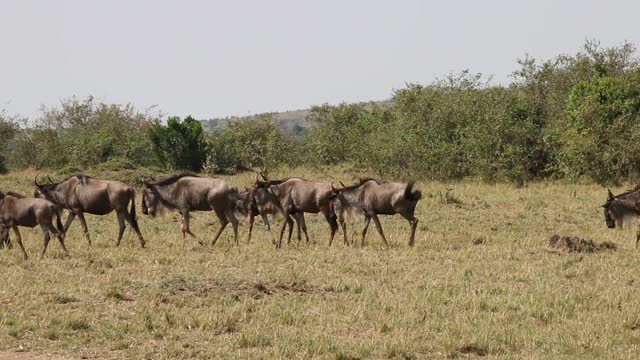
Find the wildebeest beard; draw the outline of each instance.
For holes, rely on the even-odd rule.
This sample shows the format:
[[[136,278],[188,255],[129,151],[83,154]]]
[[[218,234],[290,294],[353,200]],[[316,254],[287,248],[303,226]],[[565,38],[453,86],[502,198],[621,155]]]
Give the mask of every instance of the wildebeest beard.
[[[153,211],[148,213],[153,217],[161,217],[165,215],[176,208],[171,202],[172,194],[175,184],[173,184],[166,186],[154,186],[148,189],[153,194],[154,198]],[[143,197],[143,208],[146,207],[148,208],[149,204],[147,200]]]
[[[615,199],[608,202],[604,207],[605,221],[609,228],[624,228],[637,222],[638,218],[638,209],[634,202],[629,201],[625,199]]]

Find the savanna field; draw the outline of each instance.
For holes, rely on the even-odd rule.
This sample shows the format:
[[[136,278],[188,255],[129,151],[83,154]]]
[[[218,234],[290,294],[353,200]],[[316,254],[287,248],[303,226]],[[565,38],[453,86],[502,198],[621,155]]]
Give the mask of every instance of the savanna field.
[[[246,219],[240,228],[241,246],[233,244],[230,226],[214,248],[209,245],[218,222],[212,213],[192,213],[192,231],[207,243],[203,247],[193,238],[182,241],[177,213],[154,219],[141,214],[139,191],[136,210],[147,247],[141,250],[133,233],[128,230],[119,249],[115,247],[117,225],[115,213],[102,217],[86,215],[94,246],[88,247],[76,220],[65,239],[71,256],[65,256],[54,238],[44,259],[37,258],[42,247],[41,230],[20,228],[30,260],[24,262],[12,234],[13,250],[0,249],[0,351],[18,351],[69,359],[294,358],[358,359],[363,358],[597,358],[636,359],[640,350],[640,296],[638,275],[640,251],[635,249],[635,229],[611,230],[606,227],[600,206],[606,199],[606,189],[597,185],[580,185],[563,182],[533,182],[524,187],[468,180],[460,182],[419,182],[417,187],[424,193],[415,213],[419,220],[415,248],[408,247],[409,223],[400,217],[380,217],[391,246],[387,251],[372,224],[365,247],[344,245],[339,231],[332,247],[328,247],[329,228],[320,215],[306,215],[312,244],[295,240],[278,251],[270,244],[282,221],[277,219],[271,233],[258,224],[248,245]],[[555,234],[577,236],[600,242],[611,241],[618,246],[614,252],[566,254],[548,249],[549,238]],[[272,176],[301,175],[310,179],[349,182],[359,174],[329,168],[325,170],[288,170]],[[34,170],[0,175],[0,189],[33,193]],[[228,177],[240,190],[252,183],[252,173]],[[349,238],[358,240],[363,220],[355,217],[349,229]],[[616,194],[629,186],[612,189]]]

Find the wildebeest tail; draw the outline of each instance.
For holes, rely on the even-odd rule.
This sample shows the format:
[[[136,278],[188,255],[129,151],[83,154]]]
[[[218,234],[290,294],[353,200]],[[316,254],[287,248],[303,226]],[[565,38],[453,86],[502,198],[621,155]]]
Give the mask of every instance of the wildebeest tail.
[[[56,226],[60,234],[64,234],[64,226],[61,220],[61,211],[60,209],[56,209],[55,211],[56,219]]]
[[[418,189],[414,189],[413,186],[414,186],[414,182],[409,182],[405,190],[405,197],[408,199],[416,201],[420,200],[422,196],[422,194]]]
[[[131,188],[129,191],[131,201],[130,214],[131,220],[131,224],[134,229],[135,230],[139,231],[139,225],[138,225],[136,212],[135,205],[135,190]]]

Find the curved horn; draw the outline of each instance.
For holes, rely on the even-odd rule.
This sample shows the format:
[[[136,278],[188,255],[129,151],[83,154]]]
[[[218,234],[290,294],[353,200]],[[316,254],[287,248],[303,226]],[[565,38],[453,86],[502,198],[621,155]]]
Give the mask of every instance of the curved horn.
[[[259,174],[265,181],[269,181],[269,180],[264,174],[261,170],[259,173]]]
[[[339,181],[341,182],[339,182],[342,187],[345,188],[346,187],[343,182]]]
[[[609,200],[613,200],[615,198],[614,194],[609,190],[611,189],[607,189],[608,193]]]
[[[38,187],[42,186],[39,184],[38,185],[37,178],[37,174],[34,179],[34,185]]]
[[[49,175],[47,175],[47,178],[50,184],[53,184],[53,182]]]

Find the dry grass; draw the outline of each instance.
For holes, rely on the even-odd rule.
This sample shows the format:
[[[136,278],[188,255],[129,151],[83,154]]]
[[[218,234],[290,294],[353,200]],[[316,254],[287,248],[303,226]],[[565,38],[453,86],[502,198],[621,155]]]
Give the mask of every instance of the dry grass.
[[[385,251],[372,225],[365,248],[344,246],[339,238],[332,248],[327,247],[328,226],[316,215],[307,217],[314,244],[298,244],[275,251],[264,227],[256,229],[251,243],[233,247],[229,230],[214,248],[198,246],[196,240],[181,241],[177,214],[154,220],[138,215],[149,248],[139,250],[134,235],[128,232],[120,248],[114,246],[117,226],[114,216],[87,216],[95,246],[88,248],[75,222],[66,241],[72,256],[65,257],[53,241],[45,260],[36,260],[42,243],[40,231],[22,230],[31,260],[23,262],[18,249],[0,251],[0,350],[58,354],[70,358],[145,358],[149,359],[206,358],[320,358],[343,359],[374,358],[636,358],[640,348],[640,293],[637,280],[640,251],[635,250],[632,230],[607,230],[599,206],[607,196],[602,187],[541,183],[518,189],[507,185],[490,185],[470,181],[446,184],[430,182],[418,184],[425,195],[416,212],[420,220],[415,248],[407,247],[408,223],[396,217],[382,220],[393,247]],[[555,233],[592,239],[598,242],[611,241],[618,245],[618,252],[561,255],[547,251],[548,238]],[[32,173],[26,172],[0,177],[0,190],[31,191]],[[194,232],[209,242],[214,231],[212,214],[198,213],[193,223]],[[240,186],[250,182],[249,174],[231,179]],[[331,170],[303,176],[330,179]],[[352,227],[352,235],[360,230],[360,222]],[[333,180],[350,180],[349,173]]]

